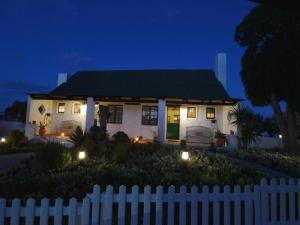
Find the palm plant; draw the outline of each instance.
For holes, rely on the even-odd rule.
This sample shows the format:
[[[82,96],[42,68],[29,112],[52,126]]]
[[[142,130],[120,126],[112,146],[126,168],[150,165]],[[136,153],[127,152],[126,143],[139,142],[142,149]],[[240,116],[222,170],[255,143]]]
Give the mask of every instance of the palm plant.
[[[247,149],[249,145],[250,144],[257,141],[258,137],[263,131],[263,118],[260,114],[256,114],[252,112],[249,108],[242,106],[238,106],[240,107],[236,107],[228,113],[228,119],[231,123],[232,125],[237,126],[238,132],[239,143],[240,147],[245,148]]]
[[[75,130],[70,137],[70,141],[76,146],[74,147],[81,147],[83,143],[85,138],[82,128],[79,126],[77,126]]]

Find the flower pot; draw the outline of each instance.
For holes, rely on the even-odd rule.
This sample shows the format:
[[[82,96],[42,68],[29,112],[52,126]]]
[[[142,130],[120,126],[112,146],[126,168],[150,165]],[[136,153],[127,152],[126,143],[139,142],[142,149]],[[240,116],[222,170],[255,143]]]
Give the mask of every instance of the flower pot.
[[[40,127],[39,131],[39,135],[42,137],[46,135],[46,128],[44,127]]]
[[[216,139],[216,146],[219,147],[224,147],[225,145],[225,139]]]

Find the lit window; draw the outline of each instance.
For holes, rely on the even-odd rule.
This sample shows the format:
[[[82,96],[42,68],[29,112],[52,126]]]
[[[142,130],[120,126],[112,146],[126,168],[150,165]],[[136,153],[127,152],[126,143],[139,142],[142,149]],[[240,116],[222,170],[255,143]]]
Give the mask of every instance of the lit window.
[[[73,109],[73,113],[76,114],[80,114],[81,112],[81,104],[79,103],[74,103]]]
[[[65,111],[65,103],[58,103],[58,113],[64,113]]]
[[[108,107],[109,115],[108,119],[108,123],[121,124],[122,124],[123,108],[123,106],[121,105],[109,105]]]
[[[215,108],[206,108],[206,119],[215,119]]]
[[[187,118],[196,118],[196,107],[187,107]]]
[[[158,107],[156,106],[143,106],[142,109],[142,125],[157,125],[158,121]]]

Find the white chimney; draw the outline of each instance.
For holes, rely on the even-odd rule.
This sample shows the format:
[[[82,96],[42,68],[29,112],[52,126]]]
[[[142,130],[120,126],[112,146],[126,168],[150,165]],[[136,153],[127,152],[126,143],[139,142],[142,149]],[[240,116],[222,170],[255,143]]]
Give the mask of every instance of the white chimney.
[[[68,74],[66,73],[58,73],[58,77],[57,86],[59,86],[64,83],[67,82],[68,78]]]
[[[215,73],[217,78],[222,84],[225,89],[227,89],[227,67],[226,62],[227,64],[227,58],[226,53],[218,53],[215,58]]]

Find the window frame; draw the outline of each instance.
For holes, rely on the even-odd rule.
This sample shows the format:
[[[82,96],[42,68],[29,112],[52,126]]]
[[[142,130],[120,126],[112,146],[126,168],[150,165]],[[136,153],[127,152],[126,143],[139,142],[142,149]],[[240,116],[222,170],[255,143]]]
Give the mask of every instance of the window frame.
[[[206,113],[205,111],[206,119],[211,120],[215,120],[216,118],[216,108],[214,107],[206,107]],[[208,114],[212,114],[215,116],[211,117],[208,117]],[[208,112],[208,110],[213,110],[213,112]]]
[[[75,114],[81,114],[81,108],[82,104],[79,102],[75,102],[77,103],[73,103],[73,108],[72,113]],[[75,105],[79,105],[79,112],[75,112]]]
[[[187,115],[186,113],[187,119],[197,119],[197,109],[198,111],[197,106],[187,106]],[[189,117],[189,108],[195,108],[195,116],[193,117]]]
[[[158,106],[152,105],[143,105],[142,108],[141,121],[141,125],[146,126],[157,126],[158,124]],[[156,114],[152,114],[153,110],[154,108],[155,110]],[[144,115],[144,112],[148,114]],[[156,119],[155,117],[151,118],[153,117],[151,116],[156,116]],[[154,120],[154,123],[150,121]],[[145,117],[149,117],[145,119]]]
[[[58,102],[57,107],[57,113],[62,114],[64,114],[66,109],[66,103],[64,102]],[[63,107],[63,111],[60,110],[60,107]],[[62,104],[63,104],[63,106],[59,106]]]
[[[109,124],[122,124],[123,120],[123,105],[117,105],[114,104],[106,106],[108,107],[109,116],[107,122]],[[115,108],[113,109],[115,110],[112,115],[114,116],[112,118],[111,115],[111,108]],[[120,113],[120,117],[119,119],[117,113]],[[121,109],[120,111],[117,110],[119,106],[120,110]]]

